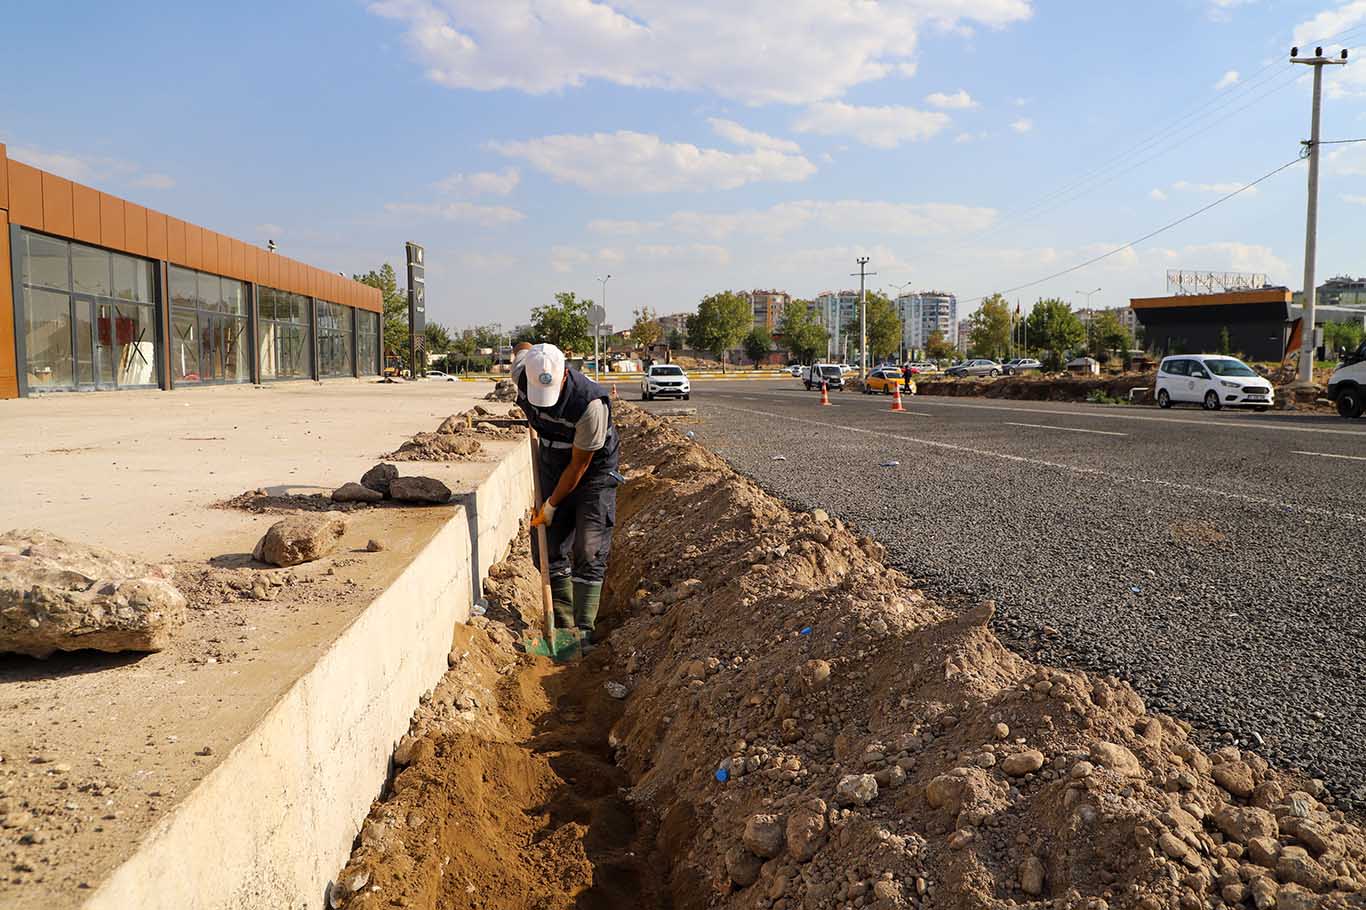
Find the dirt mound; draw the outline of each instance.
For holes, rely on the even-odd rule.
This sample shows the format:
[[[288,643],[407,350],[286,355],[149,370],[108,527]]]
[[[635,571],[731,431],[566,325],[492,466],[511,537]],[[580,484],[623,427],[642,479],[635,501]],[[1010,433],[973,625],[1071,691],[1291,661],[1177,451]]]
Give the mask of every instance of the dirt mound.
[[[401,445],[398,450],[381,456],[384,460],[454,462],[472,460],[484,451],[480,439],[512,440],[525,438],[526,432],[524,425],[513,424],[513,420],[525,420],[519,408],[514,408],[502,416],[482,406],[476,406],[466,411],[448,416],[432,433],[420,432]]]
[[[329,494],[271,494],[264,489],[256,489],[213,504],[214,508],[239,510],[259,514],[338,511],[347,512],[368,508],[369,504],[358,502],[339,503],[333,500]]]
[[[451,685],[470,687],[477,706],[440,687],[415,718],[415,737],[399,747],[407,766],[373,816],[341,884],[365,882],[349,906],[483,907],[874,908],[1182,908],[1245,906],[1260,910],[1366,906],[1366,838],[1318,782],[1275,771],[1257,755],[1228,748],[1207,755],[1190,738],[1188,724],[1148,712],[1140,695],[1116,679],[1037,666],[1008,651],[990,630],[990,601],[956,614],[933,604],[882,561],[882,547],[822,512],[795,513],[662,421],[628,405],[618,410],[627,480],[619,492],[616,536],[602,623],[607,644],[568,670],[514,653],[509,624],[535,622],[537,584],[524,554],[498,569],[490,590],[499,607],[460,634]]]

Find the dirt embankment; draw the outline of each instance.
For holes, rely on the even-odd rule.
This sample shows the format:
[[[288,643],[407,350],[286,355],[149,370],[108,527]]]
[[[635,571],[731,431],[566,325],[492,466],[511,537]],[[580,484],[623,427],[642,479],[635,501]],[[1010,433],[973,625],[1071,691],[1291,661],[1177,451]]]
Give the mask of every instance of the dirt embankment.
[[[1206,755],[1179,720],[1148,713],[1140,696],[1118,680],[1036,666],[1006,650],[990,629],[991,604],[957,615],[934,605],[882,561],[881,547],[823,514],[794,513],[664,423],[628,406],[619,409],[629,481],[621,489],[605,619],[608,641],[580,666],[554,669],[510,650],[511,633],[493,621],[462,632],[455,671],[480,702],[470,723],[430,722],[422,712],[462,697],[440,688],[419,714],[407,766],[376,810],[341,881],[361,886],[350,906],[478,907],[877,908],[980,908],[1025,905],[1077,908],[1366,908],[1366,838],[1316,782],[1278,773],[1255,755],[1228,749]],[[534,575],[524,563],[495,580],[493,594],[535,613]],[[625,685],[624,703],[607,696],[606,682]]]

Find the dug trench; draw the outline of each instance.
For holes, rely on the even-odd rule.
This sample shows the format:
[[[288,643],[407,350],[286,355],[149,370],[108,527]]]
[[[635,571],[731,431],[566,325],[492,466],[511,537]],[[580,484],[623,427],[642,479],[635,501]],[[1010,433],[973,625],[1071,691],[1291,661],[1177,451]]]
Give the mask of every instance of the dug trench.
[[[582,661],[560,667],[521,652],[517,643],[538,612],[538,579],[523,544],[490,574],[490,612],[458,630],[449,673],[424,701],[394,756],[397,772],[363,828],[329,898],[333,907],[502,908],[963,908],[1030,906],[1095,910],[1224,907],[1289,910],[1366,907],[1366,837],[1318,782],[1274,769],[1257,755],[1228,748],[1205,754],[1180,720],[1148,712],[1139,694],[1114,678],[1037,666],[1006,650],[990,630],[991,602],[954,612],[932,602],[883,562],[881,546],[824,514],[794,512],[660,420],[625,404],[618,409],[627,481],[619,490],[616,534],[602,622],[603,644]]]

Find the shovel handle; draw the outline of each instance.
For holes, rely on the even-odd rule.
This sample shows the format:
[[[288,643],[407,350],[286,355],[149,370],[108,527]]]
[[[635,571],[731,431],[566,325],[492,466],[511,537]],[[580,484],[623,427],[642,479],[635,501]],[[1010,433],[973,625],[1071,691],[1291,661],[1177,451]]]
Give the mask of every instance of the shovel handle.
[[[548,650],[554,656],[555,636],[553,600],[548,563],[548,545],[545,525],[537,525],[531,530],[536,536],[536,560],[541,579],[543,614],[543,628]],[[534,506],[533,515],[539,512],[543,501],[542,496],[540,471],[539,442],[535,430],[528,426],[533,476]]]

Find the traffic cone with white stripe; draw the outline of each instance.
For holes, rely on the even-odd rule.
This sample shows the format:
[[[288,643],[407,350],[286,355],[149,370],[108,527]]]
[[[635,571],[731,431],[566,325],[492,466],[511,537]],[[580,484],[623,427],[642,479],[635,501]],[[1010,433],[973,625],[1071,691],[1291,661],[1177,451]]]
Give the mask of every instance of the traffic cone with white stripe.
[[[820,404],[823,406],[830,406],[831,404],[828,393],[828,383],[823,380],[821,384],[821,389],[822,395]]]
[[[893,401],[890,410],[894,412],[905,412],[902,402],[901,393],[901,388],[900,384],[893,384]]]

